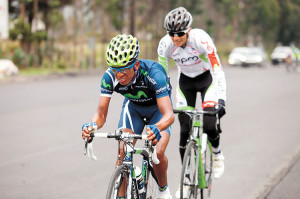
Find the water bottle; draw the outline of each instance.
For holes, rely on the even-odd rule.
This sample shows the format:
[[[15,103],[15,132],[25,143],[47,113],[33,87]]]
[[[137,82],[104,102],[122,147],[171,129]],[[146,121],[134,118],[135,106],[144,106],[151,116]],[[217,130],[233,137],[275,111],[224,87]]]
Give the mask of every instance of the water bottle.
[[[140,168],[136,166],[135,169],[136,178],[138,186],[138,193],[141,194],[145,191],[143,179],[142,175],[141,170]]]

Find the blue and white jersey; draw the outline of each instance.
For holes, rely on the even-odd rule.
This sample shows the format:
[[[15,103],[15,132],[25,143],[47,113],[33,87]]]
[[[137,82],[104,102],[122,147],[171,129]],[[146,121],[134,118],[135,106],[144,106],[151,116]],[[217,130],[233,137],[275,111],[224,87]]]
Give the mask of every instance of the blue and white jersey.
[[[154,61],[150,60],[140,60],[140,66],[137,72],[136,78],[132,84],[128,86],[129,85],[121,85],[115,77],[113,73],[110,69],[107,69],[101,81],[101,96],[111,97],[111,96],[114,91],[121,94],[125,97],[129,99],[132,103],[143,106],[147,106],[157,104],[156,99],[169,95],[171,99],[171,89],[168,77],[162,65]]]

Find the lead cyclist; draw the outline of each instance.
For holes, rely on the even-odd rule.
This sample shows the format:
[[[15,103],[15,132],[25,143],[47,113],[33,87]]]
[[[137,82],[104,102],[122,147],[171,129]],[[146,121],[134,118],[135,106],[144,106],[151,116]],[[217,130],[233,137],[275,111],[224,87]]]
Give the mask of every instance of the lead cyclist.
[[[218,104],[223,107],[217,116],[204,116],[204,128],[212,145],[213,153],[213,173],[215,178],[220,178],[224,171],[224,156],[220,146],[220,134],[221,130],[218,121],[225,113],[226,87],[225,75],[220,62],[219,58],[217,54],[217,50],[210,36],[203,29],[192,29],[191,26],[193,20],[191,15],[184,7],[179,7],[169,12],[166,16],[164,22],[164,27],[168,33],[160,40],[158,48],[158,57],[159,61],[164,67],[166,71],[168,70],[169,60],[173,59],[176,63],[178,70],[178,83],[176,91],[176,108],[186,110],[191,109],[195,109],[197,92],[201,92],[202,108],[206,111],[213,111]],[[186,114],[179,114],[180,130],[180,138],[179,149],[182,162],[183,160],[185,149],[191,126],[191,118]],[[184,188],[184,198],[189,191]],[[176,193],[176,197],[179,198],[179,189]]]
[[[158,165],[153,164],[154,171],[157,177],[159,186],[157,198],[162,199],[172,199],[167,181],[167,174],[168,160],[165,155],[165,151],[169,141],[170,135],[170,126],[174,121],[174,116],[172,108],[171,95],[171,89],[167,75],[163,67],[158,63],[152,60],[138,59],[140,51],[139,43],[137,39],[131,35],[118,35],[113,38],[108,46],[106,53],[106,60],[109,67],[105,72],[101,81],[101,94],[97,111],[92,118],[92,122],[84,124],[82,128],[83,139],[90,137],[90,129],[99,129],[104,125],[107,116],[110,100],[114,92],[119,93],[125,97],[122,108],[118,128],[122,128],[124,132],[141,134],[145,126],[144,119],[148,121],[147,129],[148,135],[148,140],[153,140],[152,144],[156,144],[157,156],[160,162]],[[125,196],[124,189],[122,189],[118,198],[123,199]],[[124,150],[120,149],[120,154],[123,160],[124,154]],[[121,143],[121,149],[125,145]]]

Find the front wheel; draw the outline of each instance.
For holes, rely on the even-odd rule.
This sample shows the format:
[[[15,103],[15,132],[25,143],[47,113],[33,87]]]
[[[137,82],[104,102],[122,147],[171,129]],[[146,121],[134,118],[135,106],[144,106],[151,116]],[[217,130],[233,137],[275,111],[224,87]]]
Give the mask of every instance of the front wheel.
[[[202,154],[202,159],[204,169],[203,169],[205,173],[204,173],[206,185],[206,188],[202,189],[201,190],[201,199],[209,198],[210,196],[212,185],[212,175],[213,157],[212,148],[210,143],[211,142],[207,141],[207,145],[204,154]]]
[[[198,187],[198,175],[199,155],[199,148],[193,140],[187,144],[182,167],[180,185],[180,198],[187,198],[196,199],[199,194],[200,196],[200,190]]]
[[[131,195],[133,194],[133,190],[126,190],[128,189],[128,185],[130,181],[129,178],[129,173],[127,169],[126,169],[124,165],[120,165],[122,166],[117,167],[112,176],[109,184],[107,192],[106,199],[117,199],[119,195],[120,196],[124,196],[127,195],[128,192],[132,194]]]

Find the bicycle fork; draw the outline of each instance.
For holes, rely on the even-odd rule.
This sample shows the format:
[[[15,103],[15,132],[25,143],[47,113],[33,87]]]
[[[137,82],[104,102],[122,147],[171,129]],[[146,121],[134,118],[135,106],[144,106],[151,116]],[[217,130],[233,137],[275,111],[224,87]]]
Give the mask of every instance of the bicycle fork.
[[[123,160],[123,164],[127,166],[128,167],[130,171],[129,175],[129,179],[127,187],[127,194],[126,192],[127,198],[139,199],[138,193],[138,189],[136,177],[135,169],[132,164],[133,159],[132,159],[134,151],[133,150],[131,147],[126,146],[126,150],[125,155]],[[134,191],[131,193],[130,189]],[[131,195],[132,194],[134,195]]]

